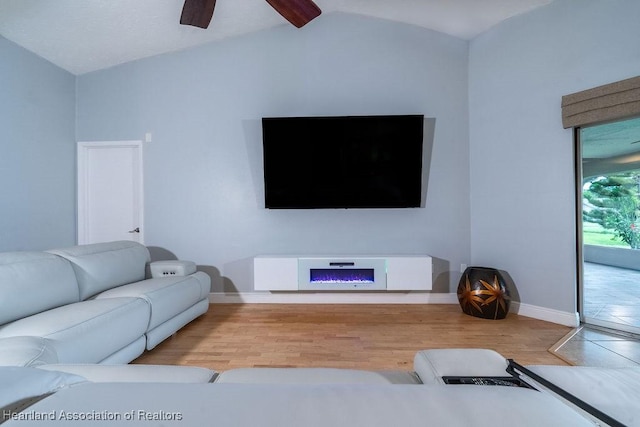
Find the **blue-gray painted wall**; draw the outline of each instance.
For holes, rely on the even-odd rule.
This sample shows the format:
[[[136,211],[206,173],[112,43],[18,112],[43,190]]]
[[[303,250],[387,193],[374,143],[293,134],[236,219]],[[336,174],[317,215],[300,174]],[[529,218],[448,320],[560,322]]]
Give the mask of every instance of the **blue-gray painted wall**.
[[[75,172],[75,76],[55,66],[0,36],[0,251],[37,250],[73,245],[76,241]]]
[[[561,96],[640,75],[640,2],[632,0],[557,0],[549,5],[509,20],[473,40],[470,45],[470,85],[471,247],[472,263],[497,265],[508,271],[517,285],[521,302],[566,312],[576,312],[576,266],[574,157],[572,130],[561,128]]]

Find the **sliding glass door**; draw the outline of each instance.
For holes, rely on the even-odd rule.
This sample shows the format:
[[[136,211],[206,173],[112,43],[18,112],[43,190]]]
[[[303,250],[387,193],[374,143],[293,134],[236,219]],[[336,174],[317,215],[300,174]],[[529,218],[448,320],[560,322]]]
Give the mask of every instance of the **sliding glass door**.
[[[577,130],[579,161],[578,177],[580,184],[578,209],[581,214],[579,222],[580,278],[580,308],[581,320],[586,323],[640,334],[640,117],[581,128]]]

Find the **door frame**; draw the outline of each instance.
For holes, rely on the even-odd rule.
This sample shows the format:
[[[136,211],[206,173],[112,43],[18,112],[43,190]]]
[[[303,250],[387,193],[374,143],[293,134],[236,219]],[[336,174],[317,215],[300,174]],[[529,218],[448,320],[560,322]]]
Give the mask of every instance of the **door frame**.
[[[88,161],[87,161],[89,150],[116,148],[133,148],[137,153],[137,166],[138,172],[134,184],[135,190],[137,194],[139,208],[137,222],[139,229],[138,241],[144,245],[144,197],[143,174],[143,142],[140,140],[125,140],[123,141],[78,141],[77,146],[77,239],[77,244],[87,244],[88,224],[87,217],[88,213],[87,202]]]
[[[577,302],[580,324],[603,328],[614,331],[624,333],[638,334],[640,328],[622,323],[600,319],[585,315],[585,308],[586,291],[585,286],[585,269],[583,212],[583,190],[584,182],[582,150],[581,129],[588,126],[579,126],[573,128],[574,136],[575,178],[575,190],[576,198],[575,202],[576,216],[576,268],[577,290]]]
[[[582,148],[582,144],[580,136],[580,127],[573,127],[574,143],[574,160],[575,166],[574,170],[575,174],[575,214],[576,222],[575,226],[576,240],[576,272],[577,290],[576,294],[579,319],[581,323],[587,323],[584,312],[584,264],[583,221],[582,217],[583,213],[583,191]]]

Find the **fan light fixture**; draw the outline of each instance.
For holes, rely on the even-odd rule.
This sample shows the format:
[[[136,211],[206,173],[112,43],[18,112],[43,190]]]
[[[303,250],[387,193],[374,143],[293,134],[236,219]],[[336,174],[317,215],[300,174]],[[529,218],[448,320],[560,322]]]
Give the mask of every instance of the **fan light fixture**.
[[[300,28],[321,14],[321,9],[311,0],[266,0],[276,11],[292,24],[298,28]],[[205,29],[209,27],[217,0],[185,0],[181,15],[180,24],[194,26]]]

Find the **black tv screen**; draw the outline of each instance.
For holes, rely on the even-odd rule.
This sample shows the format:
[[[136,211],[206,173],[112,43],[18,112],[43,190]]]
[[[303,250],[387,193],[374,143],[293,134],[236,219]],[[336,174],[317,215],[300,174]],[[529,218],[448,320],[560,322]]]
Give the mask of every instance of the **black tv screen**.
[[[390,116],[291,117],[262,118],[265,198],[265,208],[276,209],[361,208],[403,208],[420,207],[422,191],[422,160],[424,115],[396,115]]]

